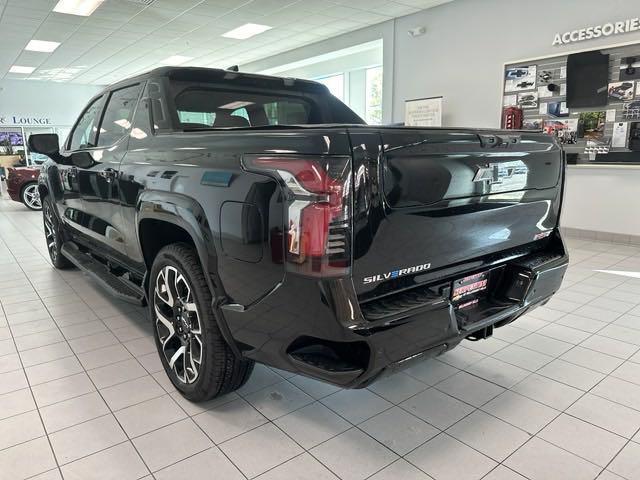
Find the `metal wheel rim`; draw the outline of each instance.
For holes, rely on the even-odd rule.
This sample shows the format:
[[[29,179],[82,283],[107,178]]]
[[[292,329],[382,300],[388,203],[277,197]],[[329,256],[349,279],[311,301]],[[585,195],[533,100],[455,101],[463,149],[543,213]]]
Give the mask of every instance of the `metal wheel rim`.
[[[56,231],[53,217],[53,213],[49,205],[45,204],[43,212],[45,235],[48,250],[51,257],[54,262],[57,257],[57,244]]]
[[[191,288],[185,276],[173,266],[165,266],[160,271],[155,280],[153,305],[155,314],[155,324],[163,355],[179,381],[185,384],[192,384],[198,379],[203,359],[203,348],[201,323],[199,314]]]
[[[26,187],[23,192],[23,200],[25,204],[31,208],[36,209],[41,209],[42,207],[39,191],[36,184],[33,184]]]

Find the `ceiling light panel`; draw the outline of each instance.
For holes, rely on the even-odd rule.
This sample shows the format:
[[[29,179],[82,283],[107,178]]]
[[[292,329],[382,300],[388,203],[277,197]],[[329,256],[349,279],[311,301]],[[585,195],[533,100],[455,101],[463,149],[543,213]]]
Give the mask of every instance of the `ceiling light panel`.
[[[9,70],[10,73],[27,74],[31,74],[35,69],[35,67],[29,67],[25,66],[13,65]]]
[[[58,13],[82,16],[89,16],[102,4],[104,0],[59,0],[53,10],[54,12]]]
[[[166,65],[180,65],[188,61],[192,60],[192,57],[188,57],[179,55],[174,55],[160,61],[161,64]]]
[[[224,37],[236,39],[243,40],[247,39],[271,29],[272,27],[269,26],[251,23],[247,23],[239,27],[227,32],[221,35]]]
[[[50,53],[56,50],[56,48],[61,44],[58,42],[38,40],[31,40],[24,49],[30,51]]]

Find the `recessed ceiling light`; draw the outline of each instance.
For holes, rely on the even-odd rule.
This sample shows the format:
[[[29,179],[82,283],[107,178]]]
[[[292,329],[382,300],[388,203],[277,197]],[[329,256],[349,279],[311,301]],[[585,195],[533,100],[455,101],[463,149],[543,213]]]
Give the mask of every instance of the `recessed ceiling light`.
[[[25,48],[25,50],[32,51],[41,52],[45,52],[49,53],[55,51],[60,44],[59,42],[48,41],[36,40],[31,40]]]
[[[35,69],[35,67],[30,67],[14,65],[10,68],[9,72],[12,73],[28,74],[32,73]]]
[[[161,64],[166,65],[180,65],[184,63],[193,59],[193,57],[190,57],[178,55],[174,55],[160,61]]]
[[[243,40],[264,32],[273,28],[269,26],[251,23],[248,23],[237,28],[223,34],[221,35],[224,37]]]
[[[53,10],[54,12],[81,16],[90,16],[104,0],[59,0]]]

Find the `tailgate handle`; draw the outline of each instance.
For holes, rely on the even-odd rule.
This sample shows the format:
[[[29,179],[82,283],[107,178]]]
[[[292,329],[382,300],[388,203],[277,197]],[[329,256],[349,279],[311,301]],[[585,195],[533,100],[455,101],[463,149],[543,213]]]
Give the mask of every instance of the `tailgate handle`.
[[[507,148],[511,145],[516,145],[520,143],[520,135],[504,135],[482,134],[478,134],[478,137],[483,148],[493,148],[498,147]]]

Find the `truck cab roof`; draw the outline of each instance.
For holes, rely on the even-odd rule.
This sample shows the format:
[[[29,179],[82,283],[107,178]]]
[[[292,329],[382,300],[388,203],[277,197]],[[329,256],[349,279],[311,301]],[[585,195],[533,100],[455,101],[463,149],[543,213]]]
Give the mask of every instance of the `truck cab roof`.
[[[177,67],[165,66],[159,67],[139,75],[122,80],[108,86],[104,90],[112,90],[152,78],[160,78],[165,77],[180,81],[233,84],[244,87],[256,87],[272,89],[293,89],[299,92],[326,94],[328,90],[326,86],[318,82],[295,78],[278,77],[220,69],[197,67]]]

